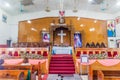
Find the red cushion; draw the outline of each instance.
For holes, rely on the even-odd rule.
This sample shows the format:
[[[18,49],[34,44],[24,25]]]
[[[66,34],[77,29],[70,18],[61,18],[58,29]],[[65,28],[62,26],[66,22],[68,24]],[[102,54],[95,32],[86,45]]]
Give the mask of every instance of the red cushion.
[[[5,51],[2,51],[2,54],[5,54]]]
[[[87,51],[83,51],[83,54],[87,54]]]
[[[37,54],[41,55],[41,51],[37,51]]]
[[[12,56],[12,51],[9,51],[8,55]]]
[[[77,51],[77,52],[76,56],[79,57],[80,57],[81,53],[81,51]]]
[[[89,51],[89,55],[94,53],[93,52],[93,51]]]
[[[32,54],[35,54],[35,51],[32,51]]]
[[[48,55],[47,51],[43,51],[43,56],[48,56]]]
[[[112,57],[111,51],[108,51],[107,53],[109,58],[113,58]]]
[[[95,54],[99,54],[99,51],[95,51]]]
[[[118,54],[118,52],[117,51],[113,51],[113,57],[117,56]]]
[[[15,51],[14,54],[14,56],[19,56],[18,51]]]
[[[27,51],[25,52],[29,54],[31,52]]]

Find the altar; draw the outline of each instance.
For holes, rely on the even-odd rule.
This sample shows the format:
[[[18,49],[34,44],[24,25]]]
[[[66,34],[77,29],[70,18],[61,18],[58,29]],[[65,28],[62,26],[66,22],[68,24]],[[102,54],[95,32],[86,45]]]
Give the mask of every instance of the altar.
[[[52,54],[72,54],[72,47],[68,46],[70,47],[61,47],[53,46],[52,50]]]

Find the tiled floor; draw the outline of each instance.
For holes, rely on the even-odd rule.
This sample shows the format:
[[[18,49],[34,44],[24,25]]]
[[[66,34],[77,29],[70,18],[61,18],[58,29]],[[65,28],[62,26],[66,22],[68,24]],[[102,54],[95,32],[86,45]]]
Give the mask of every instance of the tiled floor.
[[[82,80],[88,80],[88,75],[83,75],[81,76]]]
[[[75,75],[61,75],[64,76],[63,79],[64,80],[81,80],[81,77],[77,74],[73,74]],[[61,76],[58,76],[58,74],[49,74],[47,80],[61,80]]]
[[[73,74],[75,75],[70,76],[72,75],[67,76],[69,75],[65,76],[64,76],[63,80],[88,80],[88,76],[86,75],[81,75],[81,76],[77,74]],[[47,80],[61,80],[59,76],[58,78],[58,74],[49,74]],[[36,80],[38,80],[37,78]],[[43,75],[42,76],[43,78]],[[45,80],[46,80],[46,79],[45,78]]]

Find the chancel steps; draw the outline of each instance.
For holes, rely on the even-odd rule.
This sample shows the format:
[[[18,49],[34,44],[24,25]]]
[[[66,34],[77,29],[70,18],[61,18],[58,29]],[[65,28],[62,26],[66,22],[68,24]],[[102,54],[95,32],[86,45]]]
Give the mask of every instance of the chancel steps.
[[[75,72],[75,68],[73,60],[71,55],[69,55],[65,54],[67,55],[60,54],[62,55],[58,54],[60,55],[52,55],[50,63],[49,72],[49,74],[74,74]]]

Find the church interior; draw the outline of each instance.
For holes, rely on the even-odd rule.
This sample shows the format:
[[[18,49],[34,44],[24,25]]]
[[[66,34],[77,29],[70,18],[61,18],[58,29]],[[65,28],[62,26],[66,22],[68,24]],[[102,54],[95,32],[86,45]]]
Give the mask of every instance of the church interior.
[[[0,0],[0,40],[0,80],[120,80],[120,22],[120,0]]]

